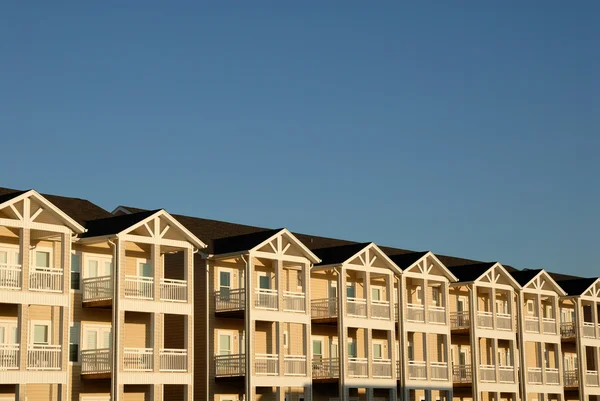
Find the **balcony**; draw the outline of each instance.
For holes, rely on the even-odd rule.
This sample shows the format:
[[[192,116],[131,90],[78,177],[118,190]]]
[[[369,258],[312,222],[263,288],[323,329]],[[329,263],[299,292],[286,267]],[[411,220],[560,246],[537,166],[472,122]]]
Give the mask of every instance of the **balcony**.
[[[429,307],[428,305],[428,322],[432,324],[436,324],[445,325],[446,323],[446,311],[445,307],[442,307],[430,305]]]
[[[278,310],[278,291],[271,289],[255,288],[255,307],[259,309],[274,310]]]
[[[583,337],[588,338],[596,338],[596,327],[594,323],[587,322],[583,322]]]
[[[499,330],[509,331],[512,330],[512,318],[510,314],[498,313],[496,315],[496,328]]]
[[[387,301],[381,301],[371,300],[371,317],[374,319],[379,319],[390,320],[390,303]]]
[[[154,297],[154,280],[152,277],[134,276],[125,276],[125,298],[141,299],[148,300],[152,300]]]
[[[9,290],[19,290],[22,288],[21,279],[21,274],[22,270],[21,265],[13,264],[0,264],[0,289]]]
[[[367,358],[348,357],[348,377],[368,377],[368,362]]]
[[[557,333],[556,323],[556,319],[552,318],[544,318],[542,319],[542,323],[543,333],[545,334],[556,335]]]
[[[338,301],[337,297],[327,298],[315,299],[311,301],[311,318],[321,320],[332,320],[337,319],[338,313]]]
[[[149,372],[153,371],[154,367],[154,359],[153,348],[124,348],[123,355],[123,371],[145,372]]]
[[[19,344],[0,344],[0,370],[13,370],[19,368],[19,348],[20,348]]]
[[[63,269],[49,268],[31,267],[29,275],[29,289],[32,291],[37,291],[48,292],[61,293],[63,289]]]
[[[546,368],[546,384],[552,385],[556,385],[560,384],[559,372],[558,368]]]
[[[579,371],[577,370],[569,370],[564,372],[564,387],[578,387],[579,385]]]
[[[392,361],[389,359],[374,359],[372,362],[372,371],[373,369],[372,376],[375,378],[392,378]]]
[[[599,386],[599,384],[598,371],[593,371],[587,370],[586,373],[586,385],[589,386],[595,387]]]
[[[306,367],[307,365],[307,359],[305,355],[284,355],[283,359],[284,365],[284,376],[307,376],[307,371]]]
[[[346,310],[348,316],[355,317],[366,318],[367,314],[367,303],[366,299],[362,298],[347,297],[346,304]]]
[[[227,314],[231,314],[233,315],[238,314],[245,309],[245,288],[239,288],[237,289],[226,289],[219,291],[215,291],[215,313]]]
[[[472,369],[471,365],[453,365],[453,384],[472,384]]]
[[[254,358],[255,360],[255,375],[277,376],[279,373],[279,361],[278,354],[255,354]]]
[[[103,276],[99,277],[86,278],[82,280],[82,301],[97,304],[101,303],[104,304],[109,304],[113,297],[112,276]]]
[[[245,354],[232,354],[230,355],[215,355],[215,375],[217,378],[238,377],[245,375]]]
[[[527,382],[530,384],[543,384],[543,381],[542,368],[538,367],[529,367],[527,370]]]
[[[452,312],[450,316],[451,328],[453,330],[468,330],[470,327],[470,317],[468,311],[463,311],[461,312]]]
[[[576,336],[576,327],[574,323],[575,322],[565,322],[560,324],[560,334],[562,339],[574,339]]]
[[[112,369],[112,350],[109,348],[105,348],[101,349],[82,350],[81,353],[82,362],[81,375],[105,375],[109,376]]]
[[[409,304],[411,303],[407,304],[407,321],[412,322],[419,323],[423,323],[425,322],[425,318],[424,305],[420,304]]]
[[[480,380],[483,382],[496,382],[496,369],[495,365],[480,365]]]
[[[481,328],[488,329],[492,329],[493,327],[493,316],[492,312],[480,311],[477,312],[478,323],[478,327]]]
[[[283,299],[284,305],[283,310],[287,312],[297,312],[304,313],[306,310],[305,304],[306,302],[306,298],[305,293],[301,292],[295,292],[283,291]]]
[[[61,370],[61,345],[30,345],[27,350],[27,369],[32,370]]]
[[[159,352],[159,370],[162,372],[187,372],[187,362],[188,360],[187,349],[161,349]]]
[[[312,358],[312,378],[316,380],[333,379],[339,378],[339,373],[340,363],[339,358],[321,359],[323,358]]]
[[[537,317],[525,317],[525,332],[532,333],[539,333],[540,331],[540,327],[539,318]]]
[[[408,360],[408,378],[414,380],[427,380],[427,365],[425,361],[412,361]]]
[[[447,362],[430,362],[430,367],[431,379],[433,380],[440,381],[444,381],[448,380],[448,366]]]
[[[187,281],[183,280],[160,278],[160,300],[170,302],[180,302],[184,303],[187,302],[187,293],[188,295]]]

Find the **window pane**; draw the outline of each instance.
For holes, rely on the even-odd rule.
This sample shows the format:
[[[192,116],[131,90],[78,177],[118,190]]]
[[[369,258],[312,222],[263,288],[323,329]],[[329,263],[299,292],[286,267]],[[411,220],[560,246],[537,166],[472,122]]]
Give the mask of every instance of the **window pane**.
[[[347,297],[355,298],[355,289],[354,285],[349,284],[348,286],[347,284]]]
[[[72,254],[71,257],[71,271],[74,272],[80,272],[80,259],[79,255],[75,254]]]
[[[48,326],[44,325],[35,325],[34,328],[34,343],[37,344],[47,344],[48,342]]]
[[[80,273],[78,272],[72,272],[71,275],[71,289],[75,290],[79,290],[80,288]]]
[[[97,349],[97,334],[96,330],[89,330],[87,333],[87,349]]]
[[[78,344],[69,344],[69,361],[72,362],[77,362],[78,360],[79,348]]]
[[[382,300],[380,298],[380,289],[378,288],[372,288],[372,300],[378,301]]]
[[[36,251],[36,266],[39,267],[50,267],[50,253],[48,252],[40,251]]]
[[[322,354],[322,342],[318,340],[313,340],[313,355],[317,355],[321,356]]]
[[[220,354],[223,355],[227,355],[231,354],[231,337],[228,335],[220,335],[219,341],[220,347]]]
[[[5,251],[0,251],[0,263],[4,264],[8,263],[8,253]]]
[[[103,342],[102,347],[105,348],[110,348],[112,339],[110,330],[107,330],[103,332]]]
[[[259,279],[259,287],[262,289],[270,289],[270,281],[269,277],[265,276],[260,276]]]
[[[380,344],[374,344],[373,347],[373,353],[374,359],[381,359],[382,357],[382,345]]]
[[[112,274],[112,262],[105,261],[104,264],[104,275],[107,276],[113,275]]]
[[[150,263],[146,263],[140,262],[139,265],[139,274],[143,277],[151,277],[153,276],[152,271],[152,267]]]
[[[89,260],[88,265],[88,277],[98,277],[98,261],[94,260]]]
[[[223,287],[230,287],[230,273],[228,272],[222,272],[224,271],[220,272],[220,286]]]

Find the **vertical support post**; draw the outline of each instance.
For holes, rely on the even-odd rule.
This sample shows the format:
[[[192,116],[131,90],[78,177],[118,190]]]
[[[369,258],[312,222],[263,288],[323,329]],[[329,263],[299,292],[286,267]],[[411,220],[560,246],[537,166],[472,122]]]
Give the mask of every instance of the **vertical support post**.
[[[395,313],[394,290],[394,275],[392,274],[388,274],[386,278],[386,299],[389,303],[389,315],[390,321],[395,322]]]
[[[283,376],[285,372],[284,359],[284,355],[285,351],[283,345],[283,336],[284,330],[283,323],[280,321],[275,322],[276,334],[276,350],[278,357],[278,375]]]
[[[339,342],[338,346],[339,356],[339,389],[338,389],[341,400],[346,400],[348,399],[345,393],[345,382],[347,367],[348,352],[347,345],[347,329],[344,323],[345,318],[346,288],[346,270],[343,266],[336,270],[337,274],[338,298],[338,336]]]
[[[424,356],[426,363],[426,375],[428,380],[431,380],[431,362],[429,356],[429,333],[424,332],[426,333],[419,333],[422,335],[423,343],[423,348]]]
[[[387,357],[391,362],[391,371],[392,375],[390,376],[394,379],[397,379],[397,375],[396,368],[397,364],[396,360],[395,343],[395,330],[387,330],[388,353]]]
[[[16,389],[16,401],[26,401],[27,399],[27,384],[25,383],[20,383],[15,385]]]
[[[184,401],[194,401],[193,386],[188,384],[189,385],[185,385],[184,394]]]
[[[423,284],[422,293],[423,294],[422,299],[424,315],[424,323],[428,323],[429,321],[429,300],[430,296],[429,295],[428,281],[425,277],[423,280]]]
[[[112,356],[111,397],[111,401],[121,401],[123,398],[124,387],[119,384],[119,380],[121,353],[121,331],[124,329],[125,313],[120,310],[120,300],[122,293],[121,284],[123,281],[125,273],[124,269],[121,269],[121,262],[125,260],[126,255],[125,242],[119,239],[111,245],[114,247],[113,252],[113,289],[112,300],[113,298],[112,318],[111,322],[112,326]]]
[[[164,397],[164,393],[163,384],[153,384],[152,387],[152,391],[153,401],[162,401]]]
[[[71,286],[70,282],[71,274],[71,233],[63,233],[61,236],[61,256],[63,275],[63,294],[69,294]]]
[[[366,400],[369,401],[373,401],[374,391],[372,387],[367,387],[366,390]]]
[[[494,362],[495,370],[495,381],[499,383],[499,370],[498,349],[498,339],[494,338],[492,342],[493,347],[492,350],[492,361]]]
[[[282,387],[280,386],[276,388],[276,400],[279,401],[284,401],[285,399],[285,387]]]
[[[70,328],[69,317],[70,315],[68,307],[59,307],[60,313],[60,330],[59,330],[61,350],[61,370],[65,371],[69,365],[69,336]],[[64,387],[67,387],[66,383],[64,383]]]
[[[546,374],[546,363],[547,365],[546,356],[546,343],[542,342],[541,342],[537,344],[539,344],[541,352],[540,354],[542,361],[541,359],[542,375],[542,381],[545,385],[547,383]]]
[[[305,295],[304,299],[305,305],[305,310],[306,314],[311,315],[311,307],[310,300],[312,299],[311,294],[311,276],[310,274],[311,264],[305,263],[303,266],[303,290]]]
[[[277,307],[280,312],[285,308],[284,299],[283,295],[286,287],[285,282],[284,272],[283,265],[283,261],[280,259],[278,259],[273,261],[274,268],[276,277],[277,301]],[[278,238],[279,241],[282,238]]]
[[[371,305],[370,274],[367,270],[364,273],[364,296],[366,304],[365,307],[366,308],[365,313],[367,319],[371,319]]]
[[[481,397],[479,392],[478,383],[480,375],[479,366],[480,355],[478,321],[477,322],[478,310],[477,286],[473,283],[469,288],[469,297],[470,327],[471,333],[470,337],[471,345],[472,375],[473,401],[480,401]]]
[[[594,337],[597,338],[598,338],[598,312],[597,303],[594,301],[592,304],[593,309],[592,313],[594,328]]]
[[[498,329],[497,324],[497,318],[496,297],[496,290],[493,286],[489,288],[490,294],[490,310],[492,313],[492,318],[493,322],[492,323],[492,327],[497,330]]]
[[[30,228],[21,228],[19,238],[20,242],[19,247],[19,252],[21,260],[21,287],[23,291],[27,291],[29,288],[29,279],[30,257]]]
[[[575,322],[576,342],[578,355],[577,356],[579,376],[579,395],[581,399],[587,398],[586,385],[585,387],[586,377],[585,379],[586,364],[585,357],[586,359],[585,347],[582,340],[582,333],[583,319],[581,298],[577,297],[575,301]]]
[[[367,359],[367,374],[369,378],[373,378],[373,350],[372,333],[372,329],[370,328],[366,328],[366,342],[365,346],[366,344],[365,356]]]
[[[154,365],[153,369],[155,373],[160,371],[160,351],[163,347],[164,335],[164,314],[160,313],[152,313],[151,317],[152,321],[153,337],[153,341],[152,345],[153,351],[153,361]]]
[[[247,256],[245,278],[245,308],[244,313],[245,343],[245,401],[252,401],[254,397],[254,390],[252,380],[253,375],[252,350],[254,334],[254,322],[251,313],[253,289],[253,260],[252,255],[250,252]]]
[[[151,261],[153,269],[153,282],[154,301],[160,301],[160,285],[161,281],[164,277],[164,264],[163,266],[160,250],[160,244],[151,244]],[[158,223],[158,218],[154,220]]]
[[[18,304],[18,328],[20,349],[19,360],[19,369],[24,372],[27,368],[27,357],[29,342],[28,343],[29,331],[29,305],[25,304]]]

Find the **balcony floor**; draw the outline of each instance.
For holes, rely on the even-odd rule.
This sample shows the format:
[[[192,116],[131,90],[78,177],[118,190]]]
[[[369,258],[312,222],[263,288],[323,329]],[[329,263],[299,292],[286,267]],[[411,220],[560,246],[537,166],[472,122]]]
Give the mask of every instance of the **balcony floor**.
[[[83,373],[81,374],[81,378],[87,380],[100,380],[111,379],[113,373],[109,372],[105,372],[107,373]]]
[[[96,308],[101,308],[108,309],[112,308],[112,299],[107,299],[109,300],[89,301],[83,301],[82,303],[83,307]]]
[[[238,310],[219,311],[215,311],[215,316],[217,317],[234,318],[239,319],[243,319],[245,315],[245,311],[242,309]]]

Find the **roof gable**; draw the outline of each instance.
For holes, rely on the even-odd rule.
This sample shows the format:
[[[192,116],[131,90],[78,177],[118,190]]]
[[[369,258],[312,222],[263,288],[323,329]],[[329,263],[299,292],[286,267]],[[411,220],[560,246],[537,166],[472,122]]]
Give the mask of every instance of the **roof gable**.
[[[455,266],[449,269],[456,275],[460,282],[478,282],[492,284],[499,284],[508,285],[520,290],[521,286],[501,264],[497,262],[488,262],[486,263],[472,264],[461,266]]]
[[[543,269],[538,269],[534,270],[526,270],[509,272],[522,287],[523,289],[540,290],[553,291],[562,296],[566,295],[566,293],[563,289],[551,276],[548,272]]]
[[[458,281],[457,277],[438,259],[436,255],[429,251],[422,252],[414,252],[395,255],[391,255],[390,258],[403,269],[405,273],[414,273],[426,275],[435,275],[447,278],[450,282],[454,282]]]
[[[360,243],[340,245],[331,247],[315,249],[313,251],[321,260],[320,266],[335,265],[346,265],[350,267],[354,266],[364,268],[377,268],[390,269],[396,274],[402,274],[402,269],[395,263],[375,244],[371,243]]]

